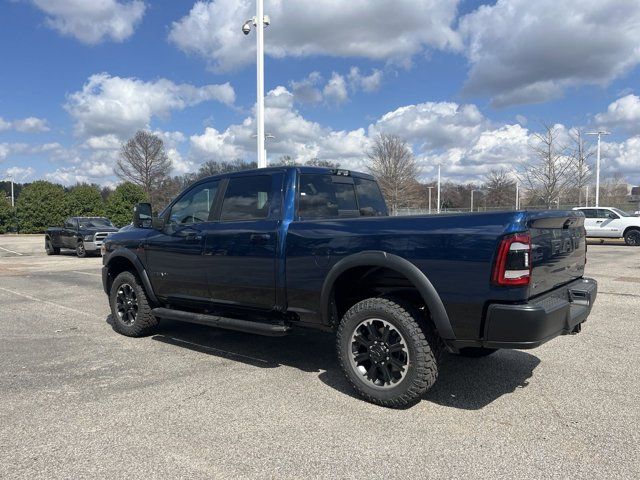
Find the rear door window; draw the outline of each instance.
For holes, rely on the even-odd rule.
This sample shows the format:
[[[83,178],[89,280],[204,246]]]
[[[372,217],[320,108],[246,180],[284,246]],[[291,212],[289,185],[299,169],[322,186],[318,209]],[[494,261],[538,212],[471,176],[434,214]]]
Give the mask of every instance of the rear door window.
[[[245,221],[263,219],[268,218],[270,209],[272,177],[268,175],[256,175],[258,176],[236,177],[230,179],[224,196],[221,215],[221,221],[229,222],[232,221]]]
[[[343,217],[359,217],[358,204],[352,179],[344,178],[333,180],[331,175],[321,174],[302,174],[300,180],[298,207],[298,216],[302,219],[325,219]]]
[[[360,211],[360,215],[371,216],[386,216],[387,212],[386,205],[378,184],[373,180],[356,177],[354,180],[357,194]]]
[[[581,210],[584,214],[586,218],[597,218],[597,211],[594,209],[581,209]]]

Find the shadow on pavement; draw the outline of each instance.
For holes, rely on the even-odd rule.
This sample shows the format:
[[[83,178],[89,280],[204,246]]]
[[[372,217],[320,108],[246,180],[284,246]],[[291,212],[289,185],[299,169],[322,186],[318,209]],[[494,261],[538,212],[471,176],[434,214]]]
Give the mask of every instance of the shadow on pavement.
[[[320,381],[346,395],[359,398],[342,373],[335,355],[334,338],[333,334],[311,331],[295,331],[286,337],[265,337],[179,322],[163,321],[157,334],[151,337],[154,341],[262,368],[275,368],[285,365],[307,372],[317,372]],[[525,387],[540,361],[537,357],[523,351],[503,350],[488,357],[476,359],[443,353],[437,384],[423,397],[423,400],[448,407],[471,410],[480,409],[504,395]],[[111,315],[106,321],[111,324]]]

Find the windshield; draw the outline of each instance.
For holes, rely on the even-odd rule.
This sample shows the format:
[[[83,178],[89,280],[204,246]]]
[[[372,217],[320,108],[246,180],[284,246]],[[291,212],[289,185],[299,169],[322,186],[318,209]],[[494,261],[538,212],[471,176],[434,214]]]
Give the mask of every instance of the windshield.
[[[628,213],[616,208],[611,208],[612,212],[613,211],[622,217],[630,217],[633,215],[628,214]]]
[[[114,228],[113,224],[108,219],[104,218],[97,217],[95,218],[78,218],[80,228]]]

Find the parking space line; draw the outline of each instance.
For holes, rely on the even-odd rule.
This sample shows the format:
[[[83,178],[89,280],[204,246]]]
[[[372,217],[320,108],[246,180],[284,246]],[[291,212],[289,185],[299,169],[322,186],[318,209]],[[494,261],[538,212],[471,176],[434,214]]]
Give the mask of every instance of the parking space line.
[[[0,250],[2,250],[11,253],[21,256],[25,255],[24,254],[19,252],[14,251],[0,246]]]
[[[101,277],[101,274],[94,273],[88,272],[76,271],[72,271],[72,273],[74,273],[86,275]]]
[[[72,308],[51,301],[40,299],[24,293],[0,287],[0,291],[2,291],[26,298],[32,301],[50,305],[71,311],[75,313],[84,315],[93,318],[103,318],[97,315]]]

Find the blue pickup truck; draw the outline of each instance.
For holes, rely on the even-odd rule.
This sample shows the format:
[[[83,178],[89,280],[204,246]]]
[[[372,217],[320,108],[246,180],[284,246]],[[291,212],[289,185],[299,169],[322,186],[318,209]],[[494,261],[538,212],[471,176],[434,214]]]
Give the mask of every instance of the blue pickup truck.
[[[580,211],[525,211],[456,215],[390,217],[375,178],[362,173],[314,167],[282,167],[231,173],[208,178],[191,185],[154,219],[149,204],[138,204],[134,211],[134,228],[108,236],[103,247],[103,284],[110,303],[115,331],[133,337],[152,334],[163,318],[271,336],[284,335],[296,328],[313,328],[335,333],[337,354],[347,379],[367,401],[398,408],[415,402],[437,381],[439,354],[443,351],[480,358],[502,348],[534,348],[559,335],[578,333],[590,312],[597,293],[597,282],[583,276],[586,259],[584,216]]]

